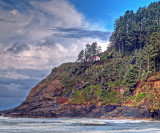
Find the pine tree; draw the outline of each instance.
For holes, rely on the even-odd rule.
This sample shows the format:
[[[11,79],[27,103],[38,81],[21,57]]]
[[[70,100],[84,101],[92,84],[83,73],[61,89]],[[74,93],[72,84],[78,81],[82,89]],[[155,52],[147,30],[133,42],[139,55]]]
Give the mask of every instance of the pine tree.
[[[156,72],[156,70],[157,58],[159,54],[160,50],[160,36],[158,32],[154,32],[154,34],[153,32],[150,39],[150,43],[152,48],[152,54],[154,62],[154,76]]]
[[[130,92],[131,94],[134,89],[138,80],[139,74],[139,67],[135,65],[134,65],[130,67],[126,73],[125,77],[125,81],[124,79],[126,86],[126,88],[127,86]]]
[[[77,61],[82,61],[84,57],[84,50],[80,50],[82,51],[79,53]]]
[[[98,47],[97,42],[93,42],[91,46],[91,57],[95,57],[93,56],[97,55],[97,49]]]

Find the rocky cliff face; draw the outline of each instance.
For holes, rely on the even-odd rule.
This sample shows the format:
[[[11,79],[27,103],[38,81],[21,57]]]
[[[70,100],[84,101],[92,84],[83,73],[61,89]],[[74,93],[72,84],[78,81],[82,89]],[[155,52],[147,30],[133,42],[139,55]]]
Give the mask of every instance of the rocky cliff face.
[[[103,69],[103,65],[100,63],[92,64],[92,66],[85,66],[85,69],[82,65],[79,70],[74,70],[77,69],[77,64],[70,63],[68,64],[64,64],[57,68],[52,70],[51,74],[39,83],[33,88],[31,90],[28,96],[24,102],[19,106],[7,111],[1,112],[1,115],[15,117],[55,117],[53,118],[62,117],[83,117],[100,118],[121,117],[144,118],[154,118],[159,119],[160,115],[159,108],[150,108],[151,102],[153,99],[149,102],[148,106],[144,106],[149,98],[144,96],[148,93],[153,92],[154,96],[159,94],[159,85],[160,79],[150,79],[146,82],[140,82],[134,92],[132,96],[128,99],[124,98],[125,89],[122,87],[115,87],[115,89],[110,91],[103,97],[104,93],[100,85],[97,85],[99,81],[97,77],[94,76],[92,80],[84,78],[90,78],[89,71],[94,67],[98,70]],[[111,104],[104,103],[103,99],[107,99]],[[85,77],[77,77],[82,76],[82,71],[84,71],[83,76]],[[138,97],[138,95],[143,93],[143,95]],[[81,73],[76,75],[74,73]],[[122,99],[124,101],[118,101]],[[95,81],[97,84],[94,84]],[[134,103],[138,102],[138,104]]]

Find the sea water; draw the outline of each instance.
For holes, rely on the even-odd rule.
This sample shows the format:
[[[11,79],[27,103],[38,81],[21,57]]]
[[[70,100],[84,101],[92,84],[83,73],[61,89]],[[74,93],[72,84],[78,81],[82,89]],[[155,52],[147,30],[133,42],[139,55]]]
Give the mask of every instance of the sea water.
[[[18,118],[0,117],[0,133],[160,133],[160,121],[154,121],[134,120],[129,120],[131,119],[123,120],[119,120],[99,119],[92,119],[88,118],[84,119],[59,118],[53,119],[55,118]]]

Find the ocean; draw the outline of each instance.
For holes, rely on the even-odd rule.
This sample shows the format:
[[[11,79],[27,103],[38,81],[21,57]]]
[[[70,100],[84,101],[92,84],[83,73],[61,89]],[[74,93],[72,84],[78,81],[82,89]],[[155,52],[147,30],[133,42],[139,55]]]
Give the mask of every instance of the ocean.
[[[137,120],[125,119],[119,120],[99,119],[82,119],[76,118],[78,119],[66,118],[18,118],[0,117],[0,133],[160,133],[160,121],[153,121]]]

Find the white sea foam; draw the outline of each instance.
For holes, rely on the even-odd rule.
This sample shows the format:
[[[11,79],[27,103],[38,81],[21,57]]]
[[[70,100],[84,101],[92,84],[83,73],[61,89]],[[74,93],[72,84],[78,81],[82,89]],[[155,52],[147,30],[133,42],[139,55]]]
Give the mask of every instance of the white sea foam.
[[[136,129],[138,130],[134,129],[122,130],[106,131],[108,132],[106,133],[138,133],[136,132],[141,133],[149,133],[147,132],[152,133],[160,133],[160,129],[156,128],[149,128],[147,129]]]
[[[0,133],[22,133],[20,132],[27,133],[160,133],[160,122],[153,122],[141,120],[118,120],[98,119],[54,119],[34,118],[12,118],[0,117]]]
[[[151,121],[143,120],[139,120],[125,119],[121,119],[119,120],[106,120],[107,122],[112,123],[140,123],[145,122],[149,122]]]
[[[6,117],[2,115],[1,114],[0,119],[4,119],[2,120],[6,119],[9,119],[9,117]]]

